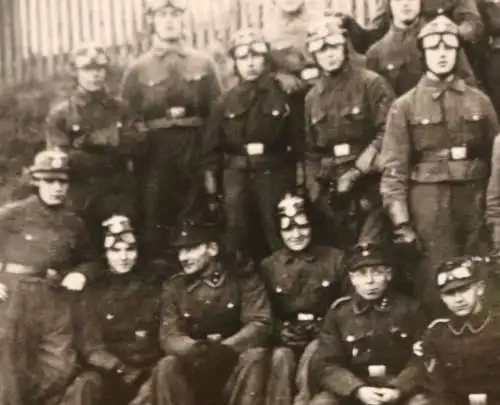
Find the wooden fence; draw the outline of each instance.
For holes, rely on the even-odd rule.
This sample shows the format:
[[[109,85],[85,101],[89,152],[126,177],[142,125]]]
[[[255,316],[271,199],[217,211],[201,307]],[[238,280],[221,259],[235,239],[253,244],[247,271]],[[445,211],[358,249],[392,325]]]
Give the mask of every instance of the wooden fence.
[[[125,63],[131,57],[143,50],[147,42],[144,26],[143,9],[143,0],[0,0],[0,84],[26,83],[35,80],[41,80],[65,72],[68,52],[79,42],[91,39],[99,41],[110,50],[117,63]],[[187,40],[197,47],[208,47],[216,40],[224,41],[237,29],[250,25],[264,26],[272,20],[273,7],[272,0],[190,0],[190,13],[186,14],[185,29]],[[381,0],[307,0],[315,3],[319,7],[328,7],[351,13],[362,25],[367,22]]]

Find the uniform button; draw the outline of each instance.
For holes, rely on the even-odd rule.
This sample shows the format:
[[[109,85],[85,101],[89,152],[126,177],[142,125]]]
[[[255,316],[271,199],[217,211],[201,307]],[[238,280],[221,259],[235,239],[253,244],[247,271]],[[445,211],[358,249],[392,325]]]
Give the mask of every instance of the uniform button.
[[[278,287],[274,290],[278,293],[282,293],[283,291],[281,287]]]
[[[403,338],[407,338],[408,337],[407,333],[401,333],[401,337]]]
[[[361,254],[362,254],[363,257],[366,257],[370,255],[370,252],[367,250],[363,250]]]
[[[231,309],[235,307],[236,306],[232,303],[228,303],[227,306],[227,308]]]
[[[114,315],[109,313],[107,314],[106,315],[106,319],[108,320],[112,320],[114,317]]]
[[[388,64],[387,66],[388,70],[393,70],[395,66],[393,65],[395,64]]]
[[[189,318],[191,315],[187,312],[186,311],[183,315],[184,318]]]
[[[346,337],[346,341],[348,342],[352,342],[354,341],[354,337],[353,335],[349,335]]]
[[[73,132],[74,130],[75,132],[80,130],[80,126],[78,124],[74,124],[74,126],[73,124],[71,128]]]
[[[442,14],[444,11],[444,9],[442,8],[440,8],[437,10],[438,14]]]
[[[231,113],[227,116],[231,119],[235,118],[235,114],[233,113]]]
[[[276,110],[276,109],[272,111],[272,115],[276,117],[277,116],[280,114],[279,110]]]
[[[473,115],[472,118],[475,122],[476,121],[480,119],[480,116],[476,114],[477,115]]]
[[[326,280],[324,280],[324,282],[323,280],[321,284],[322,286],[323,287],[328,287],[330,284],[330,282]]]
[[[25,240],[29,241],[33,240],[33,236],[29,234],[26,234],[24,238]]]
[[[116,125],[117,128],[122,128],[123,126],[122,122],[117,122]]]
[[[358,114],[360,113],[360,109],[359,107],[355,107],[352,109],[352,113],[354,114]]]
[[[149,86],[153,86],[155,84],[153,80],[150,80],[148,83]]]
[[[135,336],[138,338],[143,338],[147,337],[148,333],[146,330],[136,330],[135,332]]]
[[[430,122],[430,120],[428,119],[422,119],[421,122],[423,125],[428,125]]]

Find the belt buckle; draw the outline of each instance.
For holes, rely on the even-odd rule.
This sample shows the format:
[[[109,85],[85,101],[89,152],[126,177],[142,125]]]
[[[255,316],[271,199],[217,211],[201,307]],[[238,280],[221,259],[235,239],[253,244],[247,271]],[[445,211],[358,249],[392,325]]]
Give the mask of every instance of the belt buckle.
[[[386,366],[384,365],[369,365],[368,367],[368,371],[369,377],[374,378],[382,378],[386,377],[386,371],[387,373]]]
[[[250,144],[246,144],[245,147],[247,154],[251,156],[258,155],[262,155],[264,152],[264,144],[262,143],[248,143]]]
[[[334,145],[333,149],[333,153],[335,157],[342,157],[349,156],[351,153],[351,145],[348,143],[342,143],[340,144]]]
[[[487,403],[487,394],[483,393],[474,393],[468,395],[469,403],[471,405],[486,405]]]
[[[167,117],[173,118],[173,119],[177,118],[181,118],[185,117],[186,113],[186,108],[181,106],[176,106],[167,109],[166,112]]]
[[[302,322],[303,321],[312,321],[316,318],[315,317],[313,314],[309,313],[298,313],[297,316],[297,320]]]
[[[467,158],[467,147],[465,146],[455,146],[450,148],[450,156],[452,160],[462,160]]]

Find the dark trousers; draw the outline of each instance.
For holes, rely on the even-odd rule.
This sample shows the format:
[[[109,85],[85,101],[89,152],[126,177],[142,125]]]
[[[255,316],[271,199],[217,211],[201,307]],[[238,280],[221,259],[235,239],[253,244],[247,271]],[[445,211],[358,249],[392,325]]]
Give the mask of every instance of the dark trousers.
[[[276,215],[278,203],[294,185],[294,172],[291,166],[280,166],[273,168],[260,170],[226,169],[224,173],[224,198],[226,222],[225,240],[226,246],[229,252],[239,251],[253,255],[258,253],[251,251],[253,244],[260,239],[265,241],[264,252],[259,255],[263,257],[279,249],[283,246]],[[251,236],[252,232],[256,227],[262,231],[263,235],[255,235]]]

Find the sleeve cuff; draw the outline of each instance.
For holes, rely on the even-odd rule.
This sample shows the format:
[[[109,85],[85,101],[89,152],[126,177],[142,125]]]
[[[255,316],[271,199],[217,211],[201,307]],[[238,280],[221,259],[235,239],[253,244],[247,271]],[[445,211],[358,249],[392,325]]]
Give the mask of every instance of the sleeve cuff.
[[[396,227],[410,222],[410,216],[408,210],[407,204],[403,202],[399,201],[395,201],[388,205],[387,213],[393,224]]]

